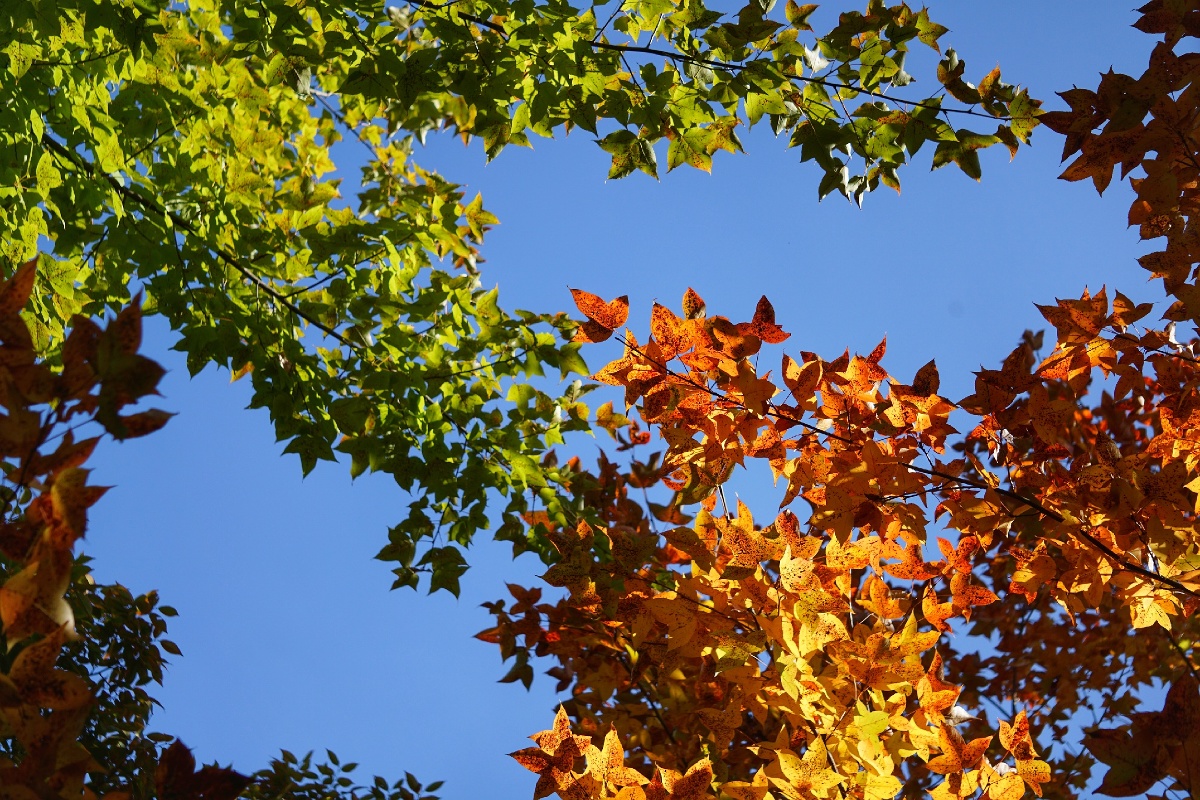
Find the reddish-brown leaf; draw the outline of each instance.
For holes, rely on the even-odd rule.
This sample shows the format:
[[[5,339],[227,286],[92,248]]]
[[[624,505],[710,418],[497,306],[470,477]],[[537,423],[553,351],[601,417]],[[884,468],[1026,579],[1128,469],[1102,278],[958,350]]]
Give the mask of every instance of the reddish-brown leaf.
[[[155,775],[155,781],[158,800],[235,800],[254,780],[231,769],[207,765],[196,772],[194,758],[188,748],[177,739],[161,756]]]
[[[782,330],[775,322],[775,311],[765,294],[759,300],[751,322],[747,323],[739,323],[737,327],[740,333],[753,335],[770,344],[779,344],[791,336]]]
[[[628,317],[629,307],[628,296],[621,296],[610,302],[605,302],[598,296],[582,290],[571,289],[572,296],[577,307],[586,317],[601,326],[611,331],[625,324]]]
[[[940,387],[940,377],[936,365],[935,360],[931,360],[918,370],[913,380],[912,387],[915,394],[926,396],[936,394]]]
[[[24,309],[30,297],[36,276],[37,259],[35,258],[20,265],[11,277],[4,281],[0,282],[0,317],[15,315]]]

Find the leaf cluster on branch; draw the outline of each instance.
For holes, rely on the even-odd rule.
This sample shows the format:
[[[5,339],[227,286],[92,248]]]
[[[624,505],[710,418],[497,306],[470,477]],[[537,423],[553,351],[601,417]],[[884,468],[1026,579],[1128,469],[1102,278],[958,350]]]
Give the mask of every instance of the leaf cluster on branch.
[[[1169,305],[1159,326],[1148,322],[1153,307],[1104,290],[1038,307],[1057,335],[1043,355],[1043,334],[1028,332],[998,368],[978,371],[973,394],[956,402],[939,395],[939,375],[932,361],[905,383],[884,368],[885,342],[869,354],[825,358],[806,350],[769,357],[764,348],[789,340],[765,297],[747,323],[711,315],[694,291],[684,295],[682,315],[655,303],[646,338],[624,331],[625,354],[592,377],[621,388],[640,421],[605,407],[596,417],[632,455],[627,467],[606,458],[590,473],[576,460],[570,488],[599,511],[599,525],[535,511],[527,521],[546,530],[560,557],[542,578],[567,596],[543,601],[541,590],[509,587],[515,601],[489,604],[498,624],[480,635],[515,663],[506,680],[531,681],[533,656],[551,659],[550,674],[569,695],[554,729],[513,757],[539,775],[534,798],[553,793],[571,800],[666,798],[888,798],[929,793],[938,798],[1073,797],[1093,789],[1112,796],[1140,795],[1160,785],[1168,797],[1200,794],[1200,685],[1193,650],[1200,627],[1200,358],[1182,323],[1198,323],[1194,199],[1197,177],[1197,56],[1174,53],[1182,37],[1200,35],[1200,5],[1157,1],[1142,8],[1139,29],[1165,35],[1142,78],[1104,74],[1099,89],[1064,92],[1071,111],[1043,114],[1040,121],[1067,136],[1068,181],[1091,176],[1102,191],[1119,163],[1137,195],[1129,216],[1145,239],[1166,238],[1166,248],[1140,260],[1162,282]],[[784,495],[775,521],[760,526],[742,501],[727,502],[725,486],[754,460],[765,461]],[[628,305],[575,290],[580,341],[604,341],[625,325]],[[1140,711],[1137,692],[1168,685],[1162,711]],[[1096,714],[1079,747],[1081,715]],[[950,416],[971,422],[958,437]]]

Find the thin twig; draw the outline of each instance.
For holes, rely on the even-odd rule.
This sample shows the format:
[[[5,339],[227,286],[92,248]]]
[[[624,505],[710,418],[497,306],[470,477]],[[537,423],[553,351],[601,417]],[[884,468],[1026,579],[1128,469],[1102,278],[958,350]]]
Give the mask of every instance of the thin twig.
[[[74,61],[60,60],[35,60],[31,62],[30,68],[41,68],[58,66],[73,67],[96,61],[105,59],[126,49],[125,47],[116,47],[104,53],[97,54]]]
[[[1200,682],[1200,673],[1198,673],[1197,668],[1192,664],[1191,659],[1183,649],[1174,635],[1170,630],[1163,628],[1162,630],[1182,659],[1183,663],[1194,679]]]

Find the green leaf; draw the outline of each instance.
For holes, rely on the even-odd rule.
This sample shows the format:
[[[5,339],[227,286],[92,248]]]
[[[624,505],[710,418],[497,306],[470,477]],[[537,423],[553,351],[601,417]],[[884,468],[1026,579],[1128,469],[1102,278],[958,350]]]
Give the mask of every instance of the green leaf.
[[[525,488],[543,488],[549,485],[539,464],[529,456],[521,454],[512,454],[507,456],[508,463],[514,482]]]
[[[685,163],[706,172],[711,172],[712,157],[706,150],[711,134],[708,130],[700,128],[687,129],[673,137],[668,148],[668,172]]]
[[[428,565],[431,569],[429,594],[442,589],[457,597],[460,593],[460,587],[459,578],[468,568],[461,552],[455,547],[432,547],[420,561],[419,565]]]
[[[601,148],[613,156],[608,178],[623,178],[637,169],[657,179],[657,160],[651,143],[626,130],[618,130],[597,141]]]
[[[818,8],[818,4],[807,4],[801,5],[796,3],[795,0],[787,0],[785,8],[785,16],[789,24],[798,30],[807,31],[813,30],[809,23],[809,18]]]

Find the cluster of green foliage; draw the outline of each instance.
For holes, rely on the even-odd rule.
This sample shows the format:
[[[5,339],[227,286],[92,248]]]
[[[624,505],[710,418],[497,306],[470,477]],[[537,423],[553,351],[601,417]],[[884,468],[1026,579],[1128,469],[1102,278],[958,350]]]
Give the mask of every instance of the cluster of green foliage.
[[[465,564],[457,548],[490,523],[484,509],[490,491],[512,498],[498,536],[546,551],[518,522],[522,489],[554,486],[563,475],[538,463],[540,454],[587,421],[576,390],[554,398],[525,381],[549,368],[586,375],[575,345],[555,339],[572,325],[565,317],[503,311],[480,282],[478,246],[494,215],[412,159],[412,140],[443,130],[482,139],[491,157],[509,144],[575,127],[604,134],[597,142],[613,156],[611,176],[657,171],[653,142],[669,138],[668,164],[710,168],[714,152],[740,149],[736,129],[764,117],[824,171],[819,190],[858,198],[881,182],[898,188],[897,169],[929,141],[935,167],[952,162],[978,178],[978,149],[1001,143],[1014,151],[1032,130],[1037,104],[991,71],[975,86],[964,81],[965,62],[947,50],[926,96],[903,101],[888,93],[913,81],[903,66],[911,42],[936,49],[945,28],[902,4],[845,13],[829,33],[803,41],[814,6],[786,5],[783,22],[768,17],[772,4],[751,2],[730,21],[697,0],[576,8],[561,2],[505,4],[470,1],[383,10],[364,2],[38,2],[13,4],[0,15],[0,46],[7,78],[0,89],[1,259],[10,266],[38,256],[40,283],[34,314],[39,346],[51,358],[70,317],[121,307],[134,287],[147,292],[146,312],[166,315],[194,372],[213,362],[253,381],[253,406],[269,409],[278,436],[307,470],[343,452],[353,474],[382,470],[418,497],[383,556],[396,562],[397,585],[416,585],[419,572],[429,572],[432,587],[454,590]],[[330,149],[347,135],[360,144],[366,161],[354,204],[344,197]],[[997,125],[988,135],[953,126],[950,112]],[[947,96],[971,107],[947,108]]]

